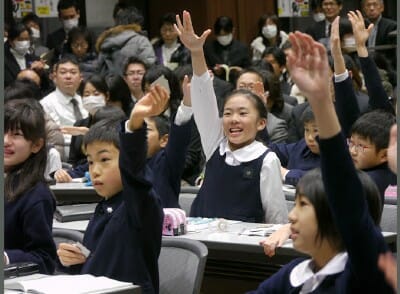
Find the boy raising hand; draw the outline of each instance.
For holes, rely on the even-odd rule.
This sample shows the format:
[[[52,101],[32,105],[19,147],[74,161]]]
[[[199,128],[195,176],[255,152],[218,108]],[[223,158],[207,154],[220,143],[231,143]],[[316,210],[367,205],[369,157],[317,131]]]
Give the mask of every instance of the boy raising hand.
[[[169,99],[169,94],[165,89],[159,86],[154,86],[150,92],[137,102],[128,121],[121,123],[117,132],[118,122],[110,120],[103,120],[91,127],[83,140],[83,145],[88,159],[90,176],[97,194],[104,198],[96,207],[94,215],[89,223],[84,236],[83,245],[91,252],[86,258],[75,244],[60,243],[57,253],[64,270],[70,273],[81,274],[92,274],[96,276],[103,276],[140,285],[144,293],[158,293],[159,282],[157,262],[161,246],[163,214],[159,198],[152,190],[152,186],[145,176],[145,171],[147,148],[145,118],[160,114],[165,108]]]

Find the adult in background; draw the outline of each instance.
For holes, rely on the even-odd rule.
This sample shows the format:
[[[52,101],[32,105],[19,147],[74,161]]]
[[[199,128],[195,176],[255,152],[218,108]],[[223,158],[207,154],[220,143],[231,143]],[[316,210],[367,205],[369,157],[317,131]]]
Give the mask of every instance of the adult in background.
[[[316,22],[306,29],[306,33],[312,36],[314,40],[315,40],[325,45],[325,47],[330,48],[329,43],[331,27],[331,23],[335,20],[334,19],[340,14],[342,7],[343,0],[322,0],[321,4],[322,10],[325,16],[324,20]]]
[[[229,73],[225,67],[228,66],[228,71],[235,68],[238,73],[241,69],[246,68],[251,64],[249,49],[245,44],[234,38],[235,32],[232,19],[227,16],[222,16],[217,18],[214,24],[214,32],[216,39],[210,42],[206,43],[204,49],[207,65],[212,68],[215,74],[220,77],[227,80],[235,80],[235,77],[229,77]]]
[[[150,42],[146,36],[142,34],[143,17],[137,8],[132,6],[120,10],[117,14],[115,19],[116,25],[113,27],[103,32],[98,38],[96,44],[96,49],[98,53],[99,72],[103,75],[116,74],[123,76],[123,66],[128,58],[134,56],[141,59],[148,65],[153,65],[156,59],[153,48]]]
[[[280,24],[278,16],[274,14],[265,14],[261,16],[258,22],[258,36],[253,40],[251,44],[252,54],[252,61],[258,61],[262,59],[262,55],[266,48],[272,46],[282,48],[283,44],[287,41],[288,35],[280,28]]]
[[[190,52],[181,44],[177,34],[174,29],[174,24],[176,24],[175,14],[171,13],[166,13],[168,14],[163,15],[160,21],[159,27],[160,37],[152,41],[156,57],[156,62],[167,67],[172,70],[176,69],[178,66],[182,66],[190,63]]]
[[[16,78],[18,74],[21,70],[27,69],[35,69],[38,71],[42,71],[44,67],[44,63],[38,59],[35,55],[31,54],[29,51],[31,44],[31,34],[29,29],[22,23],[17,23],[9,28],[7,40],[4,44],[4,87],[6,87],[12,83]]]
[[[362,0],[362,8],[363,12],[366,17],[366,25],[374,24],[374,26],[372,30],[368,39],[368,47],[373,47],[383,45],[396,45],[396,35],[397,25],[395,21],[382,16],[384,9],[384,0]],[[396,68],[396,48],[392,49],[379,51],[377,52],[382,52],[391,62],[393,68]]]
[[[67,40],[67,35],[69,31],[73,28],[78,26],[79,24],[80,13],[77,2],[74,0],[60,0],[57,5],[58,15],[59,19],[62,24],[62,27],[55,31],[51,33],[47,36],[47,41],[46,45],[50,50],[54,48],[54,56],[52,60],[52,64],[56,62],[60,59],[64,49],[64,46]]]

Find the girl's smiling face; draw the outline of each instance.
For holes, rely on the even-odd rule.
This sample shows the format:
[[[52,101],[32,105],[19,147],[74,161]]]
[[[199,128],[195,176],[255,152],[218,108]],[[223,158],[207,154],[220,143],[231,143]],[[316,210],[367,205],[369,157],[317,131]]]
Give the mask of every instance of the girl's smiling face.
[[[236,150],[252,143],[256,139],[257,132],[265,128],[266,124],[266,120],[261,118],[252,100],[249,98],[241,94],[237,94],[228,98],[224,106],[223,119],[223,126],[224,132],[229,142],[232,151]]]

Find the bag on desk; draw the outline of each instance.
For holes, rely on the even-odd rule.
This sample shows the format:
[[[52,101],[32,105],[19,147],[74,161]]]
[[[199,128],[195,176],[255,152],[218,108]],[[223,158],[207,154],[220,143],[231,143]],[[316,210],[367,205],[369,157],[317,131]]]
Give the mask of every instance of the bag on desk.
[[[184,210],[177,208],[166,208],[165,207],[164,212],[163,232],[162,234],[166,236],[171,236],[182,235],[186,233],[187,229],[187,227],[186,214]]]

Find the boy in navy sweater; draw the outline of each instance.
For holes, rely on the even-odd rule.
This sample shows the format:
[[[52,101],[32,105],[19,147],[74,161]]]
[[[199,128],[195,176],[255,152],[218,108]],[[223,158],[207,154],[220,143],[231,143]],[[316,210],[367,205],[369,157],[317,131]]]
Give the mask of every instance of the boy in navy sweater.
[[[158,273],[158,261],[161,245],[163,214],[158,196],[153,192],[151,183],[147,179],[145,170],[147,146],[145,118],[157,115],[164,110],[169,98],[168,92],[160,86],[154,86],[149,93],[136,103],[129,120],[121,124],[121,132],[115,132],[116,123],[105,120],[94,125],[85,136],[83,143],[88,160],[91,179],[96,192],[104,198],[97,206],[93,217],[88,224],[84,238],[83,243],[92,253],[86,258],[75,244],[60,243],[57,253],[61,263],[70,273],[91,274],[98,276],[103,276],[140,285],[143,293],[158,293],[159,286]]]
[[[381,194],[382,206],[384,202],[384,192],[389,185],[397,185],[396,177],[394,173],[389,170],[387,163],[387,151],[391,126],[395,123],[395,118],[390,112],[376,110],[367,113],[358,118],[351,128],[350,137],[348,141],[350,154],[357,169],[365,171],[375,182]]]
[[[276,153],[281,163],[281,172],[284,183],[295,186],[299,180],[307,171],[320,166],[319,146],[316,137],[318,134],[318,130],[313,113],[310,107],[307,107],[304,111],[301,117],[304,127],[304,138],[295,143],[287,144],[269,144],[269,148]]]

